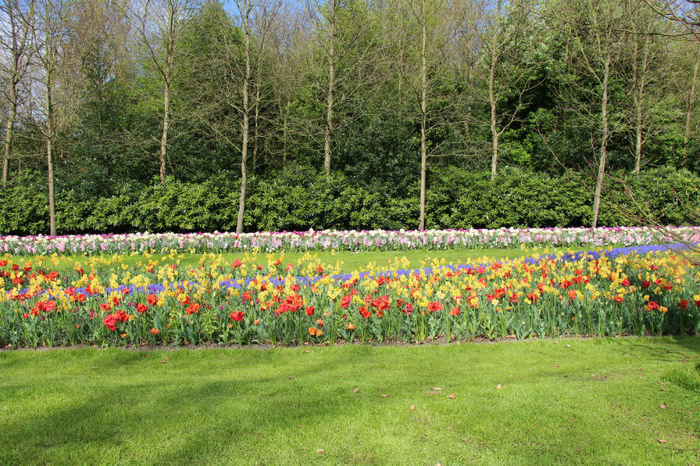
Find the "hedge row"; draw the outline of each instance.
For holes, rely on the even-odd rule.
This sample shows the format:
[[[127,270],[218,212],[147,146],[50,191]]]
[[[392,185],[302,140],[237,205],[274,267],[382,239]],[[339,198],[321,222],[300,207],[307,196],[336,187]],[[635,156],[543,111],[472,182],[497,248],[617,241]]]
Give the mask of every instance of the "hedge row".
[[[592,217],[592,191],[594,180],[582,174],[559,176],[505,169],[492,184],[489,173],[451,169],[430,171],[427,198],[427,228],[565,227],[590,225]],[[310,170],[298,169],[284,172],[274,179],[252,178],[249,183],[245,221],[245,231],[270,231],[320,229],[414,229],[418,223],[418,184],[401,198],[391,197],[379,189],[363,185],[344,175],[334,174],[330,181]],[[56,200],[58,230],[60,234],[146,231],[155,232],[235,231],[239,191],[239,182],[221,175],[201,184],[188,184],[173,180],[146,186],[126,185],[115,187],[111,197],[87,198],[70,189],[59,190]],[[660,168],[633,175],[611,174],[605,188],[599,224],[607,226],[638,225],[644,217],[652,216],[658,223],[679,225],[698,224],[700,208],[700,176],[689,171]],[[34,174],[25,174],[0,192],[0,234],[46,234],[48,230],[48,206],[44,179]]]

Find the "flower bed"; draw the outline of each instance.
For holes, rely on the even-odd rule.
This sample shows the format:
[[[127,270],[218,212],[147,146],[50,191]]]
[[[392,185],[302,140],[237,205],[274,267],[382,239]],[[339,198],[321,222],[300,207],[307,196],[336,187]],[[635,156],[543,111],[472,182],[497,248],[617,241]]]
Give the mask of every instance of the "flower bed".
[[[618,257],[588,254],[524,259],[469,266],[443,266],[417,272],[396,268],[390,271],[346,274],[313,260],[301,265],[287,264],[271,256],[266,267],[239,260],[227,264],[221,255],[207,255],[201,267],[181,270],[173,261],[157,267],[153,264],[111,272],[86,273],[81,269],[62,275],[54,271],[23,269],[3,259],[0,264],[0,344],[14,346],[96,344],[101,345],[275,343],[291,344],[348,341],[410,341],[430,339],[464,340],[480,336],[488,338],[573,335],[678,334],[700,332],[700,296],[698,268],[674,251],[645,253],[623,249]]]
[[[171,250],[198,252],[251,251],[255,249],[265,252],[272,252],[281,250],[294,251],[342,250],[359,251],[425,249],[454,249],[503,248],[524,246],[598,246],[614,244],[619,245],[644,245],[675,241],[700,242],[700,227],[668,227],[661,229],[646,227],[618,227],[614,228],[549,228],[480,230],[476,229],[456,230],[398,231],[377,230],[367,231],[309,231],[305,232],[207,233],[177,234],[173,233],[151,234],[147,233],[133,234],[46,236],[0,236],[0,252],[13,255],[58,254],[97,254],[153,251],[165,254]]]

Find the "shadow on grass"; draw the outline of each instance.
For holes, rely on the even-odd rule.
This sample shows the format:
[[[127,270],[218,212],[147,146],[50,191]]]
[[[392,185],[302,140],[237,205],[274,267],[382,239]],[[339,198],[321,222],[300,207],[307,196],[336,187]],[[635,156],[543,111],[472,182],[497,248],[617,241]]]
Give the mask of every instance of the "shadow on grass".
[[[640,340],[629,340],[628,346],[646,354],[653,359],[660,361],[670,361],[677,360],[680,362],[687,359],[697,358],[700,354],[700,337],[686,336],[668,336],[658,339],[651,339],[644,338]],[[675,348],[668,349],[670,344]]]
[[[583,344],[583,356],[591,361],[576,365],[578,342],[568,345],[542,341],[529,345],[477,346],[473,345],[382,349],[373,347],[311,348],[308,355],[301,349],[250,352],[234,349],[131,352],[120,350],[93,350],[61,351],[34,358],[31,353],[16,355],[1,362],[22,361],[3,373],[21,375],[22,379],[0,381],[6,403],[0,403],[0,459],[0,463],[146,463],[315,462],[323,460],[312,456],[318,439],[335,436],[335,445],[361,447],[367,461],[392,462],[391,447],[376,446],[392,435],[402,438],[402,450],[420,449],[421,437],[441,436],[441,445],[457,445],[464,450],[452,458],[472,458],[475,450],[491,460],[510,454],[524,462],[537,462],[542,456],[574,461],[587,453],[589,444],[598,449],[611,447],[608,434],[589,440],[571,418],[600,422],[593,413],[601,400],[609,399],[622,404],[615,420],[596,426],[632,429],[639,412],[622,403],[628,398],[619,384],[608,387],[590,376],[590,365],[607,368],[611,356],[619,372],[629,367],[618,351],[642,360],[675,361],[676,354],[668,352],[684,346],[697,347],[695,340],[663,339],[651,343],[645,339],[608,339]],[[530,427],[532,417],[550,426],[544,432],[555,433],[533,448],[520,451],[538,430]],[[517,438],[503,445],[493,440],[495,429],[504,427]],[[418,415],[407,408],[416,400],[434,410]],[[352,462],[355,453],[341,450],[334,462]],[[569,379],[562,374],[567,363],[576,368]],[[446,390],[437,395],[427,393],[437,383]],[[471,447],[452,442],[452,435],[465,439]],[[453,389],[459,393],[456,402],[445,398]],[[448,419],[455,430],[446,431],[442,419]],[[563,446],[560,433],[575,444]],[[501,419],[505,414],[515,416],[515,420]],[[509,391],[511,385],[521,391],[516,394]],[[362,384],[358,394],[353,391],[356,384]]]
[[[312,383],[321,374],[337,381],[342,365],[347,363],[342,356],[324,358],[318,363],[300,365],[309,375],[300,374],[292,379],[282,369],[279,375],[269,376],[270,369],[259,368],[268,375],[252,376],[256,365],[261,366],[261,359],[237,361],[230,372],[199,378],[176,373],[171,377],[144,376],[151,381],[134,383],[129,375],[124,375],[124,383],[120,384],[114,369],[128,367],[135,369],[142,360],[139,354],[124,354],[113,355],[112,363],[100,357],[100,378],[47,390],[47,405],[16,413],[0,430],[1,463],[80,461],[80,457],[95,457],[109,463],[155,461],[168,464],[194,461],[212,463],[220,462],[222,451],[233,452],[249,448],[250,439],[264,439],[270,432],[289,431],[292,438],[299,435],[300,427],[314,425],[319,418],[330,418],[352,414],[353,404],[345,402],[349,396],[339,394],[337,384],[327,387]],[[2,389],[9,396],[26,394],[27,388],[19,384],[5,384]],[[32,401],[36,402],[36,387],[33,387]],[[67,400],[65,405],[57,404],[56,400]],[[187,359],[187,363],[196,364],[196,360]],[[342,393],[352,393],[350,387]]]

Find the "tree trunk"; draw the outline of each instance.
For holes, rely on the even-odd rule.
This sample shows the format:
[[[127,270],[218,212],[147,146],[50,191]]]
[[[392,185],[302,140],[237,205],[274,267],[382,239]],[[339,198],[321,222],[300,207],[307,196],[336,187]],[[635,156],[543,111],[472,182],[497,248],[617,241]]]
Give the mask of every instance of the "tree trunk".
[[[255,79],[255,90],[254,113],[254,123],[253,146],[253,172],[257,174],[258,164],[259,138],[258,130],[259,132],[259,120],[261,85],[261,68],[263,52],[262,47],[258,54],[256,62]]]
[[[164,87],[163,98],[163,119],[162,134],[160,142],[160,166],[159,173],[161,182],[165,182],[166,172],[167,144],[169,125],[169,102],[170,98],[169,85],[166,78],[166,83]]]
[[[53,59],[49,57],[51,64],[46,71],[46,118],[47,122],[46,135],[46,147],[47,167],[48,189],[50,235],[54,237],[57,233],[55,214],[54,176],[53,171],[53,160],[54,138],[54,112],[52,95],[53,77]]]
[[[639,173],[641,169],[642,149],[643,145],[642,130],[642,113],[641,102],[636,109],[635,136],[635,165],[634,172]]]
[[[258,67],[256,82],[255,96],[254,113],[253,146],[253,172],[257,174],[258,162],[258,138],[259,116],[260,87],[260,76],[259,69]]]
[[[283,139],[282,154],[282,167],[284,171],[287,165],[287,148],[288,140],[287,142],[288,126],[288,116],[286,108],[283,114],[283,130],[282,135]]]
[[[247,16],[246,17],[246,23],[244,27],[245,73],[242,88],[243,105],[242,126],[241,166],[241,185],[237,220],[236,233],[242,233],[243,229],[243,222],[245,207],[245,201],[247,182],[247,171],[246,167],[248,147],[249,127],[249,91],[250,69],[250,35],[247,25]],[[248,15],[248,10],[244,13]],[[247,1],[245,4],[247,10]]]
[[[426,127],[427,123],[427,58],[426,51],[427,33],[425,4],[426,0],[422,0],[422,37],[421,60],[421,168],[420,191],[420,209],[419,230],[425,230],[426,204],[426,189],[427,155]]]
[[[610,58],[609,54],[606,58],[604,66],[604,74],[602,84],[601,115],[602,130],[601,139],[600,156],[596,183],[594,195],[593,212],[593,218],[592,227],[596,229],[598,222],[601,198],[602,186],[605,172],[607,152],[607,145],[609,137],[608,116],[607,112],[608,100],[608,87],[610,64]]]
[[[174,43],[175,13],[173,5],[169,1],[168,12],[168,29],[166,43],[166,60],[163,79],[164,79],[163,100],[163,119],[162,132],[160,144],[160,168],[159,173],[161,182],[165,182],[166,172],[167,150],[167,144],[170,119],[169,112],[171,79],[173,60]]]
[[[53,87],[54,71],[56,63],[56,59],[53,39],[49,34],[54,31],[49,22],[45,27],[45,38],[46,56],[44,60],[45,79],[46,119],[46,146],[48,189],[49,213],[49,221],[50,235],[54,237],[57,233],[55,214],[55,198],[54,185],[53,162],[53,156],[55,133],[55,113],[53,99]]]
[[[327,180],[330,176],[332,143],[333,121],[333,108],[334,98],[335,76],[335,39],[334,35],[335,25],[335,0],[331,0],[331,16],[329,26],[329,56],[328,81],[327,102],[326,123],[324,149],[324,170]]]
[[[467,148],[468,150],[469,146],[469,142],[471,138],[471,129],[470,124],[472,116],[472,107],[470,103],[467,108],[467,112],[466,117],[464,124],[465,134],[465,140]]]
[[[491,62],[489,72],[489,92],[490,114],[490,129],[492,137],[492,150],[491,173],[491,181],[495,180],[497,173],[498,156],[499,146],[499,135],[497,125],[497,104],[494,91],[495,81],[495,71],[497,58],[493,57]]]
[[[684,138],[684,155],[687,159],[688,152],[688,148],[691,137],[691,118],[694,105],[696,86],[700,64],[700,57],[696,57],[693,76],[689,93],[688,104],[686,108],[686,116]]]
[[[53,170],[53,162],[52,158],[53,154],[53,137],[49,136],[47,139],[47,145],[46,149],[48,173],[48,188],[49,206],[50,236],[56,236],[57,232],[56,226],[55,211],[54,179]]]
[[[25,50],[28,29],[25,24],[23,31],[23,36],[18,40],[18,29],[16,25],[15,10],[16,4],[8,2],[7,17],[8,21],[9,19],[12,44],[11,66],[9,80],[9,112],[8,119],[6,123],[6,130],[4,146],[2,169],[2,187],[6,189],[13,137],[13,132],[16,119],[18,103],[17,98],[17,88],[20,78],[20,63],[21,57]]]
[[[13,70],[9,92],[10,102],[10,113],[6,125],[2,170],[2,187],[5,188],[7,184],[7,178],[9,167],[9,160],[11,153],[11,148],[13,136],[13,131],[16,118],[17,108],[16,85],[16,73],[14,72],[15,68],[13,64]]]
[[[637,62],[638,50],[638,43],[635,36],[634,51],[634,58],[633,69],[635,86],[633,99],[635,108],[635,167],[634,172],[639,173],[641,169],[641,165],[643,144],[643,102],[645,87],[645,81],[649,57],[649,38],[647,35],[644,45],[644,51],[641,66],[641,70]]]

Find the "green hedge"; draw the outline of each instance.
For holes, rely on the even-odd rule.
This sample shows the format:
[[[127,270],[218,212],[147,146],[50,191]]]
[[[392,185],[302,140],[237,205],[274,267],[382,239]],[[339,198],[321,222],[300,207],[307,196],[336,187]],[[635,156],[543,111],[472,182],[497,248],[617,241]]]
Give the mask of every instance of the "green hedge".
[[[508,169],[502,171],[493,184],[487,172],[472,172],[456,169],[434,169],[430,171],[427,198],[427,228],[567,227],[591,225],[593,178],[577,173],[559,176]],[[275,179],[250,178],[246,203],[245,231],[269,231],[321,229],[412,229],[418,225],[418,183],[400,198],[392,197],[378,188],[363,185],[342,174],[334,174],[329,181],[310,169],[299,168],[282,173]],[[147,186],[123,185],[115,188],[113,196],[105,198],[84,198],[76,191],[59,186],[56,202],[58,231],[62,234],[108,232],[163,231],[186,232],[235,230],[240,182],[224,175],[219,175],[202,184],[188,184],[172,180]],[[651,217],[660,223],[678,225],[697,224],[700,210],[700,176],[685,170],[658,168],[632,176],[614,172],[606,182],[599,224],[609,226],[636,225]],[[0,191],[0,234],[39,234],[48,232],[48,208],[45,181],[37,174],[26,173],[13,179],[7,189]]]

